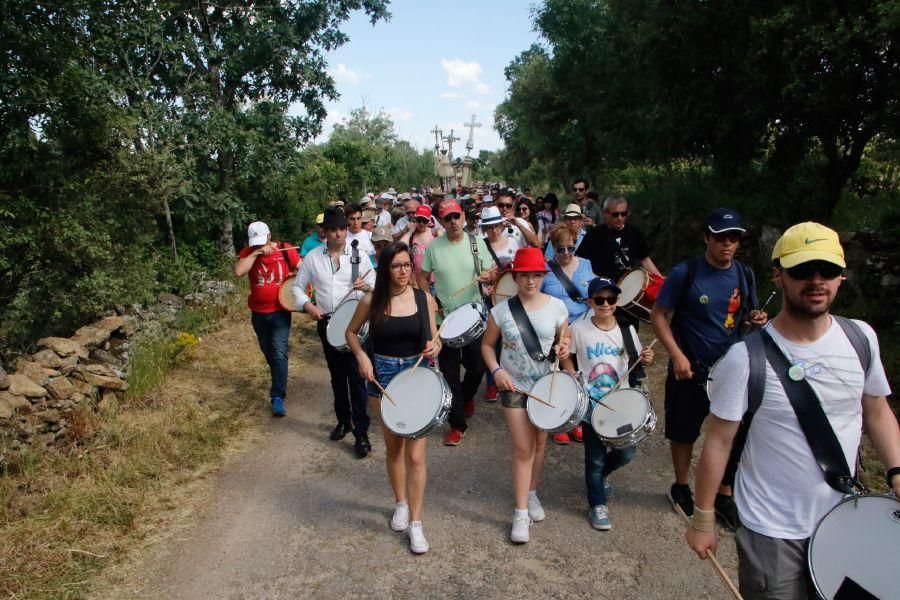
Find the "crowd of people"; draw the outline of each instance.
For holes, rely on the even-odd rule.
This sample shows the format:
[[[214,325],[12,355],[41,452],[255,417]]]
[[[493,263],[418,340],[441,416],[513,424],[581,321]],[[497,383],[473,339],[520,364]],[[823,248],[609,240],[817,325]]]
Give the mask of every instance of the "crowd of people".
[[[537,492],[548,434],[533,424],[526,411],[534,384],[557,368],[579,379],[591,403],[599,403],[617,388],[642,388],[643,368],[654,360],[652,344],[644,347],[637,332],[644,320],[669,355],[664,402],[664,433],[670,444],[673,476],[668,495],[674,509],[694,518],[684,537],[703,559],[716,548],[715,523],[736,531],[741,591],[745,598],[813,598],[803,547],[817,522],[846,494],[830,478],[833,470],[852,483],[863,425],[887,469],[887,486],[900,494],[900,431],[885,398],[890,392],[873,330],[863,322],[832,317],[829,310],[847,268],[836,232],[813,222],[788,228],[772,252],[772,277],[782,304],[772,321],[759,301],[754,271],[734,257],[747,230],[738,212],[722,207],[708,215],[701,233],[706,251],[673,266],[663,278],[644,233],[628,222],[629,202],[621,195],[598,196],[582,178],[572,182],[573,202],[561,204],[554,192],[532,199],[531,191],[495,186],[473,190],[370,193],[355,203],[333,202],[316,219],[317,230],[298,247],[274,240],[263,222],[252,223],[234,273],[249,276],[251,321],[271,373],[270,399],[273,416],[286,414],[287,348],[292,315],[278,300],[282,285],[289,285],[296,308],[315,320],[331,379],[336,423],[329,437],[337,442],[352,432],[357,457],[370,455],[369,412],[379,413],[383,391],[400,371],[435,365],[452,394],[443,444],[460,445],[476,412],[476,395],[485,379],[484,400],[501,404],[511,438],[514,512],[509,536],[514,543],[528,543],[533,523],[546,518]],[[382,424],[388,477],[396,499],[390,528],[408,533],[412,553],[428,551],[422,520],[426,484],[425,439],[400,436]],[[634,459],[636,446],[610,445],[585,421],[551,435],[555,444],[583,443],[588,523],[598,530],[610,530],[611,474]],[[660,286],[646,316],[620,303],[623,278],[637,270]],[[469,307],[475,316],[472,326],[450,344],[441,329],[451,313]],[[354,306],[337,345],[327,331],[346,302]],[[708,428],[692,491],[689,476],[695,446],[705,422]],[[819,410],[815,428],[807,425],[809,406],[797,406],[808,399]],[[833,440],[830,454],[823,460],[819,435]],[[805,386],[803,394],[782,383],[782,375]],[[788,366],[784,374],[772,353],[781,354]],[[865,343],[867,362],[856,347]]]

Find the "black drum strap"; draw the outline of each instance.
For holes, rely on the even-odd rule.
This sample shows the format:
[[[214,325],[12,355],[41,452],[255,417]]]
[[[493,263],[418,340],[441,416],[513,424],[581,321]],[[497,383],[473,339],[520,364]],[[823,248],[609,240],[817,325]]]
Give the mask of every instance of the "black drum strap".
[[[422,344],[423,350],[425,345],[430,339],[430,316],[428,310],[427,298],[425,292],[417,288],[413,288],[414,297],[419,318],[422,340]]]
[[[472,233],[468,233],[471,251],[473,256],[474,271],[476,279],[481,273],[481,265],[478,252],[477,238]],[[479,293],[482,298],[482,301],[486,303],[484,291],[480,283],[475,283],[478,287]]]
[[[498,270],[503,270],[502,264],[496,253],[489,242],[486,242],[486,246],[494,261],[497,266]]]
[[[533,326],[525,311],[524,307],[518,295],[514,295],[507,300],[508,305],[527,352],[532,359],[539,362],[555,360],[555,348],[551,348],[549,355],[544,354]]]
[[[635,368],[630,372],[628,385],[635,388],[643,380],[647,378],[643,366],[636,366],[640,359],[631,333],[632,329],[627,322],[616,320],[623,338],[623,342],[628,359],[629,369]]]
[[[570,278],[566,275],[561,266],[557,263],[555,259],[549,259],[548,265],[553,273],[559,281],[572,301],[582,303],[586,302],[585,301],[580,292]]]
[[[351,243],[352,250],[351,251],[351,278],[350,285],[353,286],[359,276],[359,271],[360,257],[358,247],[358,241],[354,239]]]

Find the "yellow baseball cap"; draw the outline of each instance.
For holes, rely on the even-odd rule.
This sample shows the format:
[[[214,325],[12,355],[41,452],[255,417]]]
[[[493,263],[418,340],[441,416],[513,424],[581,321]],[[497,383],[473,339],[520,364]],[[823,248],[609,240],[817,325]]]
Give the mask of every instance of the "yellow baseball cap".
[[[835,231],[823,225],[813,222],[805,222],[793,226],[786,230],[773,247],[772,260],[778,259],[782,267],[790,268],[802,263],[817,260],[825,261],[846,268],[843,249],[840,243],[838,235]]]
[[[322,225],[324,222],[324,213],[318,213],[316,217],[315,221],[317,225]]]

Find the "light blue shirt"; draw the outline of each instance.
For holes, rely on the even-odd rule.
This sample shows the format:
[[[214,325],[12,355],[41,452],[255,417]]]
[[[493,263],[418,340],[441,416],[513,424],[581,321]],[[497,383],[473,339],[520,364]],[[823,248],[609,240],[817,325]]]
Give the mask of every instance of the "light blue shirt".
[[[552,271],[548,271],[545,275],[542,285],[541,291],[563,301],[568,311],[570,324],[589,309],[586,303],[573,301],[567,293],[565,288]],[[583,258],[577,258],[578,265],[571,279],[583,298],[587,298],[587,292],[590,281],[595,278],[590,262]]]
[[[544,255],[546,260],[549,260],[555,257],[555,249],[552,243],[548,243],[546,247]],[[579,234],[575,244],[577,250],[581,243],[586,233],[586,232],[583,228],[579,230]]]

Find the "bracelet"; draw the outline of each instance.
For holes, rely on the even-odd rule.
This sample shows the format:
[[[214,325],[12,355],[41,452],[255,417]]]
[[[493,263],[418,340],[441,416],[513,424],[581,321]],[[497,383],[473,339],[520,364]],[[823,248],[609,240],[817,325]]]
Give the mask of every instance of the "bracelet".
[[[886,480],[888,488],[893,488],[892,483],[893,477],[900,474],[900,465],[895,467],[889,468],[886,472]]]
[[[491,371],[490,374],[493,377],[499,370],[503,370],[504,369],[500,366],[498,366],[498,367]]]
[[[715,532],[715,523],[716,517],[714,509],[705,510],[695,506],[691,527],[697,531],[710,532]]]

